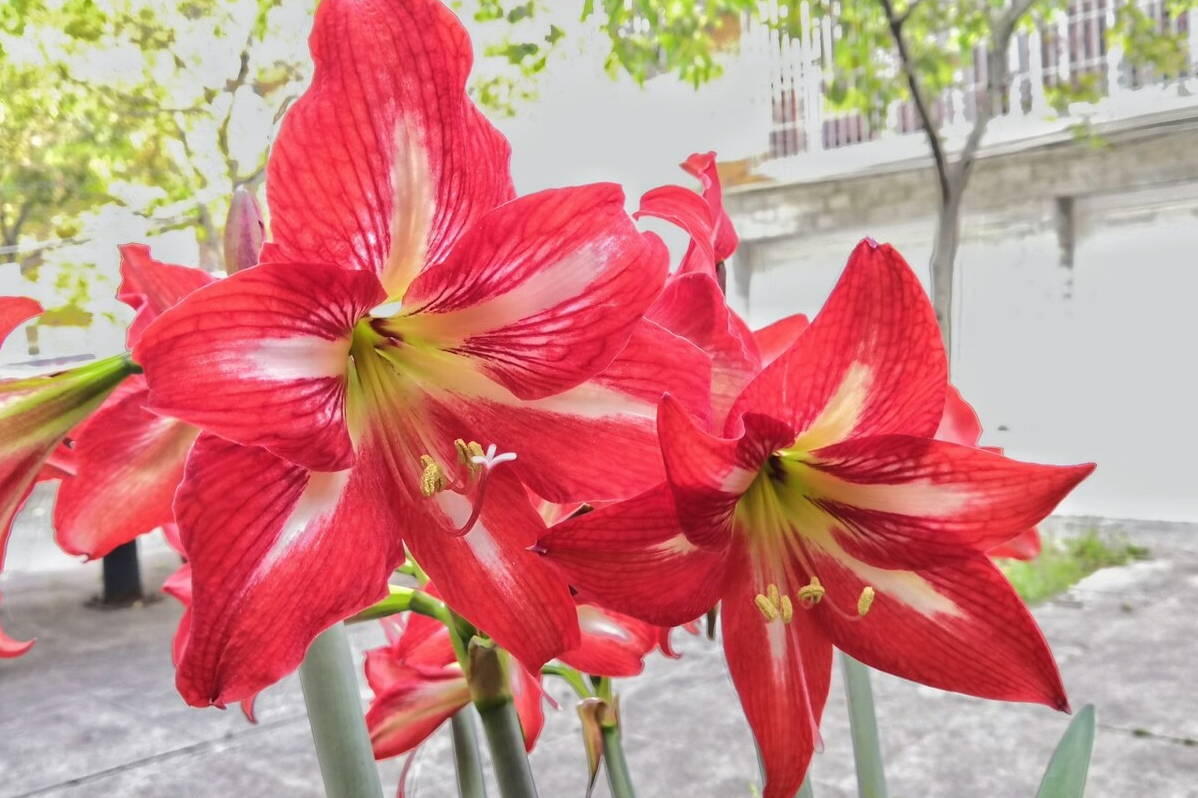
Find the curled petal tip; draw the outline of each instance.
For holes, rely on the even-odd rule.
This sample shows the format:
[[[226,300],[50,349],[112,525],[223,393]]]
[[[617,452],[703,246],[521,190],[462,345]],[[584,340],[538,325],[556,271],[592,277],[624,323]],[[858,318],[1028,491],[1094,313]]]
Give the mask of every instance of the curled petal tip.
[[[34,638],[27,641],[18,641],[8,636],[0,629],[0,659],[7,659],[19,657],[28,652],[36,642],[38,638]]]
[[[872,249],[877,249],[879,246],[878,242],[872,237],[867,237],[862,240]]]

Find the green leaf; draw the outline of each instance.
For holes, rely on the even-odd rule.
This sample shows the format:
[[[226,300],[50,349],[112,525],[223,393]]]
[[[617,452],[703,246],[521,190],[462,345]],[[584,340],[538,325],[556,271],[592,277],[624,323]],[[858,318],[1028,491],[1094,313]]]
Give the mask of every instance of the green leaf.
[[[1093,705],[1086,705],[1074,718],[1058,744],[1042,780],[1035,798],[1082,798],[1089,768],[1095,735],[1095,713]]]

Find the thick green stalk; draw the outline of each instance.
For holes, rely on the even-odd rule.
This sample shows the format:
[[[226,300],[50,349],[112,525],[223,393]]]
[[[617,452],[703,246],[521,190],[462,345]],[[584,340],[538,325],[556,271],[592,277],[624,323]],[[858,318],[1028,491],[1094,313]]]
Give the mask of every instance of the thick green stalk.
[[[620,730],[618,725],[604,725],[602,729],[603,739],[603,755],[608,782],[612,798],[636,798],[627,762],[622,747]]]
[[[813,798],[814,795],[809,772],[807,773],[799,790],[796,794],[795,798]]]
[[[474,637],[469,644],[466,672],[474,705],[480,715],[492,757],[492,762],[502,798],[538,798],[526,752],[523,731],[513,703],[507,653],[488,642]]]
[[[362,710],[358,680],[344,624],[338,623],[318,636],[312,643],[299,670],[302,687],[327,798],[382,798],[382,788]]]
[[[888,798],[869,671],[868,667],[846,655],[842,654],[842,665],[849,708],[850,724],[858,783],[858,791],[860,798]]]
[[[523,733],[513,702],[508,698],[478,708],[491,753],[501,798],[537,798],[537,792],[525,750]]]
[[[478,742],[474,722],[474,709],[470,706],[466,706],[452,717],[451,723],[455,764],[459,794],[460,798],[486,798],[487,795],[478,748]]]

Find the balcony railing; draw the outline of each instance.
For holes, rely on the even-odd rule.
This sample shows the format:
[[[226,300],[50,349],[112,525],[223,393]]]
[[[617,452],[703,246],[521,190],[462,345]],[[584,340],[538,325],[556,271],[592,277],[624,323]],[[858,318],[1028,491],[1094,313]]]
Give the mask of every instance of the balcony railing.
[[[1159,32],[1179,37],[1186,44],[1187,54],[1173,74],[1129,62],[1107,34],[1115,25],[1116,0],[1072,0],[1065,11],[1014,37],[1008,54],[1009,72],[1003,116],[1046,121],[1059,117],[1062,109],[1051,101],[1068,86],[1071,96],[1083,98],[1095,109],[1113,106],[1144,88],[1154,87],[1183,96],[1198,94],[1198,9],[1170,16],[1167,0],[1136,0],[1136,6]],[[749,21],[743,29],[742,52],[768,68],[768,89],[758,98],[767,108],[771,127],[762,148],[766,160],[779,161],[921,131],[921,124],[912,102],[895,102],[884,112],[871,115],[835,107],[829,98],[829,89],[838,78],[842,87],[853,78],[834,71],[832,56],[834,44],[855,34],[829,17],[813,18],[808,3],[781,3],[771,0],[763,4],[766,17],[777,21],[792,13],[800,17],[784,26]],[[929,99],[932,119],[949,134],[970,128],[988,81],[984,48],[978,47],[971,64],[960,69],[951,87]],[[877,54],[895,77],[900,67],[891,52]],[[793,35],[778,30],[782,27],[799,32]]]

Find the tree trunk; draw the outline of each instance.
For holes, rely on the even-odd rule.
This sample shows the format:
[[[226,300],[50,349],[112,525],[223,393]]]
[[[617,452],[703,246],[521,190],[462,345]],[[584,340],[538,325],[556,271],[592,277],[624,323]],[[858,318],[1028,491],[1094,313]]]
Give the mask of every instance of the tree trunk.
[[[947,356],[951,365],[952,355],[952,312],[954,265],[959,242],[961,198],[962,191],[952,190],[942,200],[939,211],[935,241],[930,263],[933,305]]]

